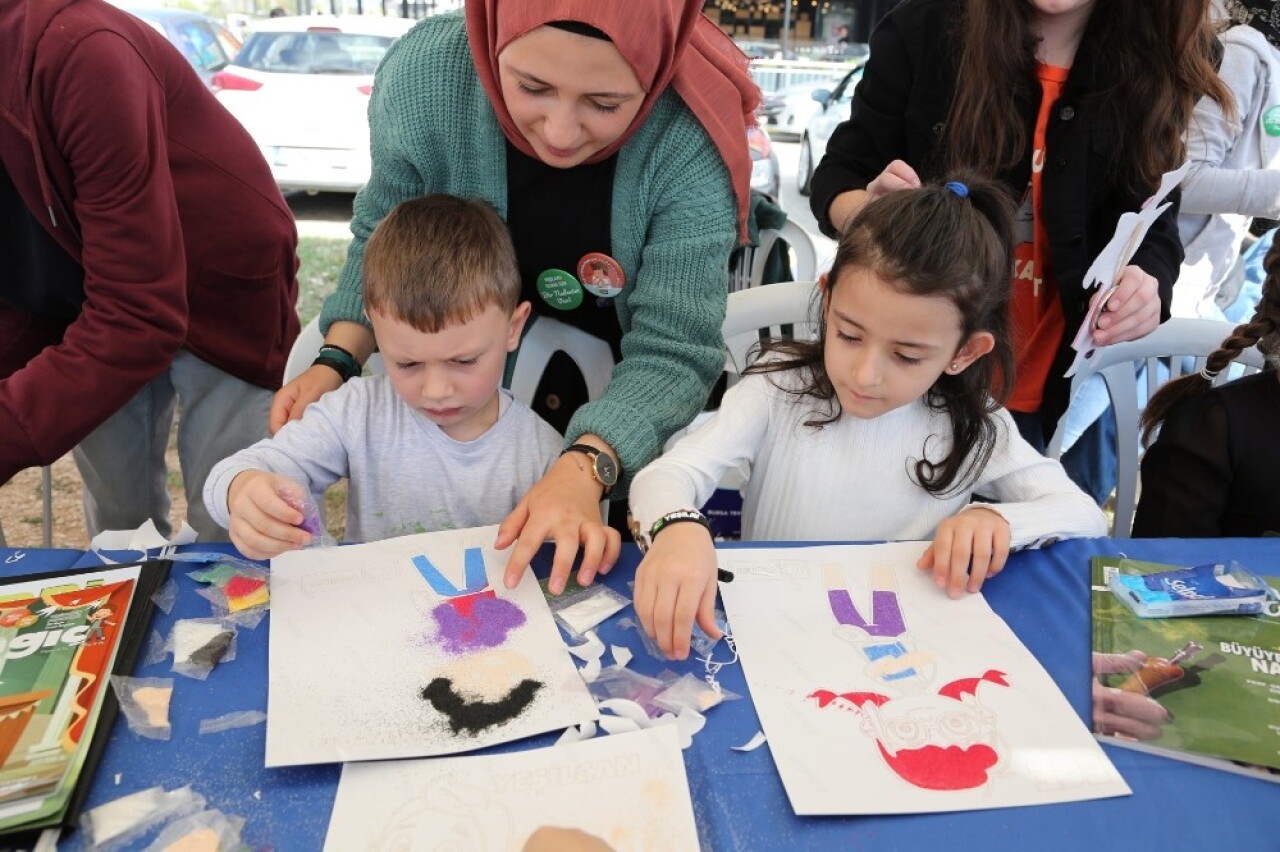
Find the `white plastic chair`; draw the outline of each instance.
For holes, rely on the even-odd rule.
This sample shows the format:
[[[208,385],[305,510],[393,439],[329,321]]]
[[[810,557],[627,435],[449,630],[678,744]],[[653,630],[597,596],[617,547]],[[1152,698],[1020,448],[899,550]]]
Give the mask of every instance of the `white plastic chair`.
[[[817,339],[819,327],[817,283],[808,279],[787,282],[780,282],[730,293],[722,331],[728,351],[727,368],[732,376],[738,376],[747,366],[751,347],[760,340],[762,330],[768,336],[781,336],[780,326],[791,326],[790,336],[804,340]]]
[[[785,240],[789,247],[793,280],[802,281],[817,279],[818,251],[813,235],[795,222],[789,220],[779,229],[760,229],[758,247],[744,247],[737,263],[731,266],[729,288],[730,293],[761,286],[768,259],[774,244],[779,239]]]
[[[324,342],[324,338],[319,329],[319,318],[315,317],[303,327],[291,350],[286,363],[284,375],[284,383],[290,382],[311,366]],[[364,365],[371,375],[382,375],[385,371],[380,354],[374,353]]]
[[[1094,373],[1100,373],[1105,381],[1116,417],[1118,470],[1113,538],[1129,538],[1137,500],[1140,448],[1139,413],[1161,384],[1155,377],[1168,371],[1170,379],[1203,369],[1207,358],[1235,328],[1235,324],[1216,320],[1175,318],[1167,321],[1144,338],[1101,347],[1072,379],[1071,398]],[[1257,372],[1263,367],[1263,355],[1254,347],[1241,353],[1235,361],[1238,367],[1223,371],[1213,382],[1215,386],[1242,375]],[[1045,453],[1054,458],[1061,457],[1067,419],[1063,416]],[[1141,394],[1137,374],[1140,367],[1146,365],[1145,398]]]
[[[531,406],[534,394],[551,358],[555,352],[562,351],[575,363],[585,380],[589,400],[596,400],[602,395],[611,377],[614,366],[612,350],[607,343],[581,330],[550,317],[542,316],[532,319],[518,351],[509,388],[515,397]]]

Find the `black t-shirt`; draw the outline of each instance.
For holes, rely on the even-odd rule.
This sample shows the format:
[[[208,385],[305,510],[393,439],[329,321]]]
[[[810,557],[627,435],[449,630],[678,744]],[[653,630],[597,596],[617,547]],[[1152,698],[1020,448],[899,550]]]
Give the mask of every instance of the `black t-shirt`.
[[[1280,533],[1280,452],[1276,452],[1277,428],[1280,423],[1280,382],[1272,369],[1227,383],[1184,402],[1171,413],[1142,461],[1142,491],[1133,526],[1133,537],[1253,537]]]
[[[602,298],[584,290],[582,303],[572,310],[560,310],[546,303],[537,290],[538,275],[549,269],[558,269],[576,277],[580,259],[591,252],[612,255],[611,212],[616,156],[598,163],[563,169],[551,167],[507,144],[508,213],[507,223],[512,235],[522,282],[522,298],[531,301],[535,313],[555,318],[609,343],[616,363],[621,359],[620,343],[622,335],[613,298]],[[535,395],[533,409],[562,432],[573,413],[587,399],[585,383],[570,358],[559,352],[552,359]]]
[[[0,300],[33,315],[46,319],[69,322],[79,315],[84,299],[84,272],[80,265],[57,243],[31,214],[17,190],[4,164],[0,161]]]

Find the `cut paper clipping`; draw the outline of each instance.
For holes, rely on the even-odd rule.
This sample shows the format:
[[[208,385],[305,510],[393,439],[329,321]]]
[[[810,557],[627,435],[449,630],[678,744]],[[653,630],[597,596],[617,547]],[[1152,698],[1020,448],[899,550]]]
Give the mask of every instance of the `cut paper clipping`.
[[[327,852],[379,849],[434,849],[521,850],[536,829],[549,826],[577,829],[616,850],[697,850],[699,846],[685,767],[674,727],[666,726],[554,747],[508,753],[427,760],[348,764],[343,769],[324,847]]]
[[[1120,217],[1113,237],[1097,256],[1085,274],[1082,285],[1086,289],[1102,287],[1102,296],[1094,300],[1072,343],[1077,354],[1064,376],[1071,377],[1092,358],[1099,347],[1094,341],[1092,332],[1110,294],[1125,267],[1129,265],[1151,226],[1171,206],[1163,200],[1189,173],[1192,163],[1188,160],[1180,167],[1163,175],[1159,188],[1142,206],[1139,212],[1126,212]]]
[[[515,589],[505,589],[501,578],[508,556],[492,549],[496,526],[416,535],[352,546],[295,551],[273,559],[266,766],[276,766],[459,753],[567,727],[599,716],[594,702],[571,661],[536,581],[528,571]]]
[[[1128,795],[1129,789],[1047,673],[979,594],[953,601],[935,587],[931,575],[915,568],[927,542],[878,545],[720,551],[720,565],[735,574],[735,582],[720,585],[754,702],[793,809],[799,816],[944,812],[1043,804]]]

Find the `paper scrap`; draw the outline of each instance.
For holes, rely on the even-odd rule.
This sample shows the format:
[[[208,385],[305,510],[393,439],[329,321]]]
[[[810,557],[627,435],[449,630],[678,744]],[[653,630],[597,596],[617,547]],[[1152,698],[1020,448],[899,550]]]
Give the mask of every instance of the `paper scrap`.
[[[200,720],[198,734],[216,733],[240,727],[247,727],[263,723],[267,718],[267,714],[260,711],[236,711],[221,716]]]
[[[739,746],[731,746],[732,750],[743,752],[747,752],[754,751],[766,742],[766,737],[762,730],[758,732],[753,736],[744,744]]]
[[[173,545],[190,544],[196,540],[198,534],[184,520],[178,533],[168,540],[158,532],[153,520],[149,519],[135,530],[110,530],[101,532],[91,539],[90,548],[95,551],[146,551],[163,548]]]
[[[1078,353],[1064,376],[1071,377],[1092,357],[1099,347],[1094,341],[1093,332],[1099,316],[1109,297],[1109,290],[1114,288],[1124,268],[1128,266],[1151,226],[1169,207],[1171,203],[1164,203],[1165,196],[1187,176],[1192,164],[1190,160],[1179,168],[1164,174],[1157,192],[1144,202],[1139,212],[1126,212],[1121,216],[1111,239],[1098,254],[1085,274],[1082,285],[1086,290],[1100,285],[1107,289],[1102,297],[1095,298],[1071,345]]]
[[[628,647],[616,645],[611,645],[610,649],[615,662],[615,667],[620,668],[625,668],[633,658],[633,654]]]

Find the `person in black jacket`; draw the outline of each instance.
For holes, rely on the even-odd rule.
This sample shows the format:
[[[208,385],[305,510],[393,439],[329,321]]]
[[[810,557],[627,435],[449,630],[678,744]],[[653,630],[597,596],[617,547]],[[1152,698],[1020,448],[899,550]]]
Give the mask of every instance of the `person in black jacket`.
[[[958,166],[1001,179],[1020,206],[1011,318],[1017,337],[1017,366],[1009,406],[1025,438],[1042,449],[1067,407],[1069,384],[1063,376],[1073,357],[1070,343],[1096,297],[1109,299],[1093,336],[1102,345],[1144,336],[1168,317],[1172,290],[1183,254],[1176,227],[1177,202],[1154,224],[1114,286],[1088,292],[1081,284],[1092,260],[1111,238],[1122,213],[1137,210],[1159,185],[1160,175],[1181,165],[1185,155],[1182,135],[1196,100],[1206,94],[1225,104],[1229,96],[1213,69],[1213,36],[1207,20],[1208,0],[1154,0],[1142,3],[1102,3],[1090,0],[907,0],[888,15],[872,35],[870,59],[854,96],[851,118],[837,129],[813,178],[811,205],[823,231],[831,236],[863,205],[899,188],[912,187]],[[1115,483],[1111,414],[1095,422],[1063,461],[1072,477],[1101,502]]]
[[[1207,361],[1204,370],[1167,383],[1152,399],[1143,414],[1144,441],[1160,432],[1141,463],[1142,489],[1133,527],[1133,537],[1230,537],[1280,534],[1280,454],[1275,451],[1275,437],[1280,418],[1280,246],[1272,244],[1264,263],[1267,272],[1262,298],[1251,321],[1234,329]],[[1212,388],[1210,382],[1242,352],[1256,344],[1265,357],[1267,370]]]

